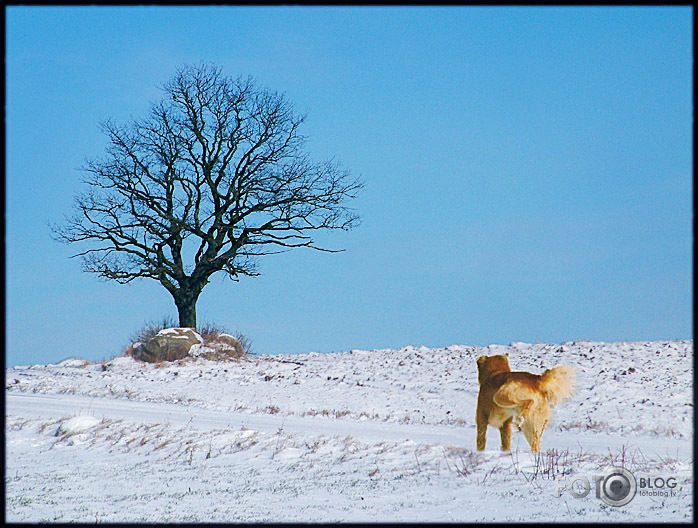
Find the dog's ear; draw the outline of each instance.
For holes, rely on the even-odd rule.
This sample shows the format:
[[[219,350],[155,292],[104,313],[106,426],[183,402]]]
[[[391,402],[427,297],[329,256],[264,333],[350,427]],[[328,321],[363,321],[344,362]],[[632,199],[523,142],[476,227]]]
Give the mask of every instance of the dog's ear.
[[[505,358],[506,356],[508,359],[509,356],[509,352],[506,352],[505,354]]]
[[[478,366],[482,365],[482,364],[487,358],[487,356],[483,356],[485,355],[481,356],[477,359],[477,364]]]

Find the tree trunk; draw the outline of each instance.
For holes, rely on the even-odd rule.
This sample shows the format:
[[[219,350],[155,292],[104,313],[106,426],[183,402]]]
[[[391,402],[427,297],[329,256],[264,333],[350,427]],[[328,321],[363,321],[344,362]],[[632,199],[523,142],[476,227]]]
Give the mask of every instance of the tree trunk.
[[[199,294],[189,294],[180,292],[179,295],[175,296],[175,303],[178,310],[179,322],[179,326],[183,328],[189,328],[196,329],[196,305]]]

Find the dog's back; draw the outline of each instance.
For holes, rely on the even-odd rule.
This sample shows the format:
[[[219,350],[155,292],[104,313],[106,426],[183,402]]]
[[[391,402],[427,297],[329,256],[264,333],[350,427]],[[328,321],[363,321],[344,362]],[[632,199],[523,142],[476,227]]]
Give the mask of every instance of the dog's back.
[[[488,357],[482,356],[478,361],[480,392],[484,396],[490,395],[494,398],[496,393],[498,401],[494,401],[498,405],[507,407],[529,398],[523,396],[533,394],[542,396],[553,406],[570,397],[574,391],[576,369],[568,365],[559,365],[547,370],[540,375],[522,371],[510,371],[507,356],[494,356]]]

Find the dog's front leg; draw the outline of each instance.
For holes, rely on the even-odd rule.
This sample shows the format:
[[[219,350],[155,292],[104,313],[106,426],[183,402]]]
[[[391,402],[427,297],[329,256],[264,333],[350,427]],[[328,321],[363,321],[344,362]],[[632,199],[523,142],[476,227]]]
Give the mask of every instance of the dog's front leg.
[[[478,413],[476,418],[477,428],[477,450],[480,451],[484,450],[486,446],[486,434],[487,430],[488,422],[487,418]]]

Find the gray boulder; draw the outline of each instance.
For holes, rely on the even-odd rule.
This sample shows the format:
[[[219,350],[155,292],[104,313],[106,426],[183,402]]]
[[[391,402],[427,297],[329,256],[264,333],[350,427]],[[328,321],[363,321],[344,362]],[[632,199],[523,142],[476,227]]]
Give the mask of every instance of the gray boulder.
[[[230,351],[234,351],[236,356],[241,356],[243,353],[243,348],[241,344],[238,339],[231,335],[222,333],[217,336],[215,340],[215,345],[219,350]]]
[[[203,344],[203,339],[199,333],[190,328],[168,328],[160,331],[152,338],[144,343],[139,343],[134,346],[133,358],[137,360],[148,362],[167,361],[174,361],[186,357],[193,346]]]
[[[195,356],[201,356],[213,358],[239,358],[244,354],[242,345],[238,339],[228,334],[220,333],[214,333],[206,336],[205,345],[201,347],[193,347],[190,351],[190,355]]]

